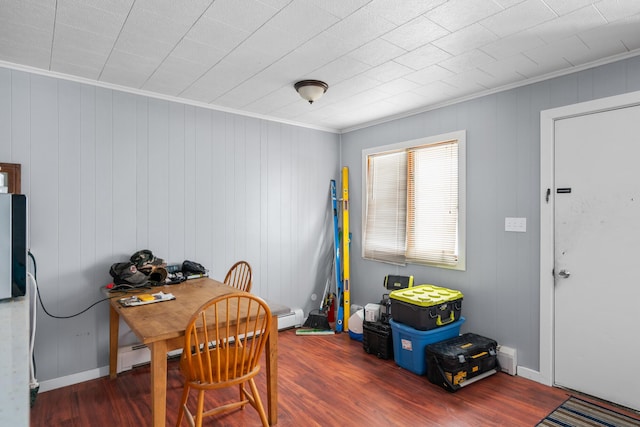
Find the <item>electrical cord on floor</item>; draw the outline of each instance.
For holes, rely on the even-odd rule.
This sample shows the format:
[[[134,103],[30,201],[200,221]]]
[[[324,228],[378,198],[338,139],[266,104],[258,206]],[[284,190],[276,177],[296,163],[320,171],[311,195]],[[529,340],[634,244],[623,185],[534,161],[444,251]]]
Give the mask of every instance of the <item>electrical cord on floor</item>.
[[[92,308],[98,304],[105,301],[109,301],[110,299],[119,298],[129,293],[137,293],[151,288],[149,286],[131,287],[116,287],[110,290],[113,291],[118,292],[118,294],[101,299],[93,303],[83,310],[75,314],[64,316],[53,315],[47,310],[42,300],[37,281],[37,264],[34,255],[28,250],[28,254],[33,263],[34,271],[33,275],[29,274],[32,278],[35,288],[35,293],[44,312],[49,316],[56,319],[67,319],[79,316]]]

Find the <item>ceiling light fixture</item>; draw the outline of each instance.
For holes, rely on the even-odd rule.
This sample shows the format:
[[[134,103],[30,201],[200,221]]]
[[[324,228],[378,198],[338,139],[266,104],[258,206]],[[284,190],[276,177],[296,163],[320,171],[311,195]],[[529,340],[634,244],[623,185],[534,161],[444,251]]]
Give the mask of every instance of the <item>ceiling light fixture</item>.
[[[301,97],[308,101],[311,104],[322,96],[326,92],[328,88],[327,84],[321,81],[317,80],[303,80],[295,83],[294,87]]]

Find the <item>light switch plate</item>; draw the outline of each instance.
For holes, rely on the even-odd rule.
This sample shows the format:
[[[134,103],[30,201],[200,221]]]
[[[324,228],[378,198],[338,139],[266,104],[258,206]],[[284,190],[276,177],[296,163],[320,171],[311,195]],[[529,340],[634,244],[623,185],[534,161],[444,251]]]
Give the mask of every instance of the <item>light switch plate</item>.
[[[516,232],[526,232],[526,218],[518,217],[505,217],[505,231]]]

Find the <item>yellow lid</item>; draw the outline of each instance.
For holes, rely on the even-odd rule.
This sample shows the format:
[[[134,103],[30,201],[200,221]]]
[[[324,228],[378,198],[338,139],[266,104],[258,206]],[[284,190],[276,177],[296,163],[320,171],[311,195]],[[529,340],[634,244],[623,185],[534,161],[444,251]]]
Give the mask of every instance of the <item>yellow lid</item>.
[[[395,290],[389,293],[389,297],[396,300],[405,302],[407,303],[425,307],[442,304],[452,301],[458,300],[463,298],[463,294],[459,291],[433,285],[424,284],[410,288]]]

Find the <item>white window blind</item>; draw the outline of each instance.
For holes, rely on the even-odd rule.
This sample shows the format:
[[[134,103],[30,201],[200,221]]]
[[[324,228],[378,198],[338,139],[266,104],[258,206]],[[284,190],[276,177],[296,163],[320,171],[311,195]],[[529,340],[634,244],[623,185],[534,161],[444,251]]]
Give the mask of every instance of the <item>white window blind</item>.
[[[367,203],[366,224],[364,232],[365,250],[365,258],[401,264],[405,263],[406,237],[407,177],[407,156],[405,151],[373,155],[368,157],[367,178]]]
[[[455,265],[458,257],[457,243],[458,227],[458,141],[448,141],[424,147],[411,149],[409,153],[408,169],[409,173],[408,186],[408,208],[407,247],[406,257],[409,262]]]
[[[465,132],[462,131],[364,151],[366,203],[363,207],[363,258],[403,265],[410,263],[465,270],[464,251],[464,198]]]

